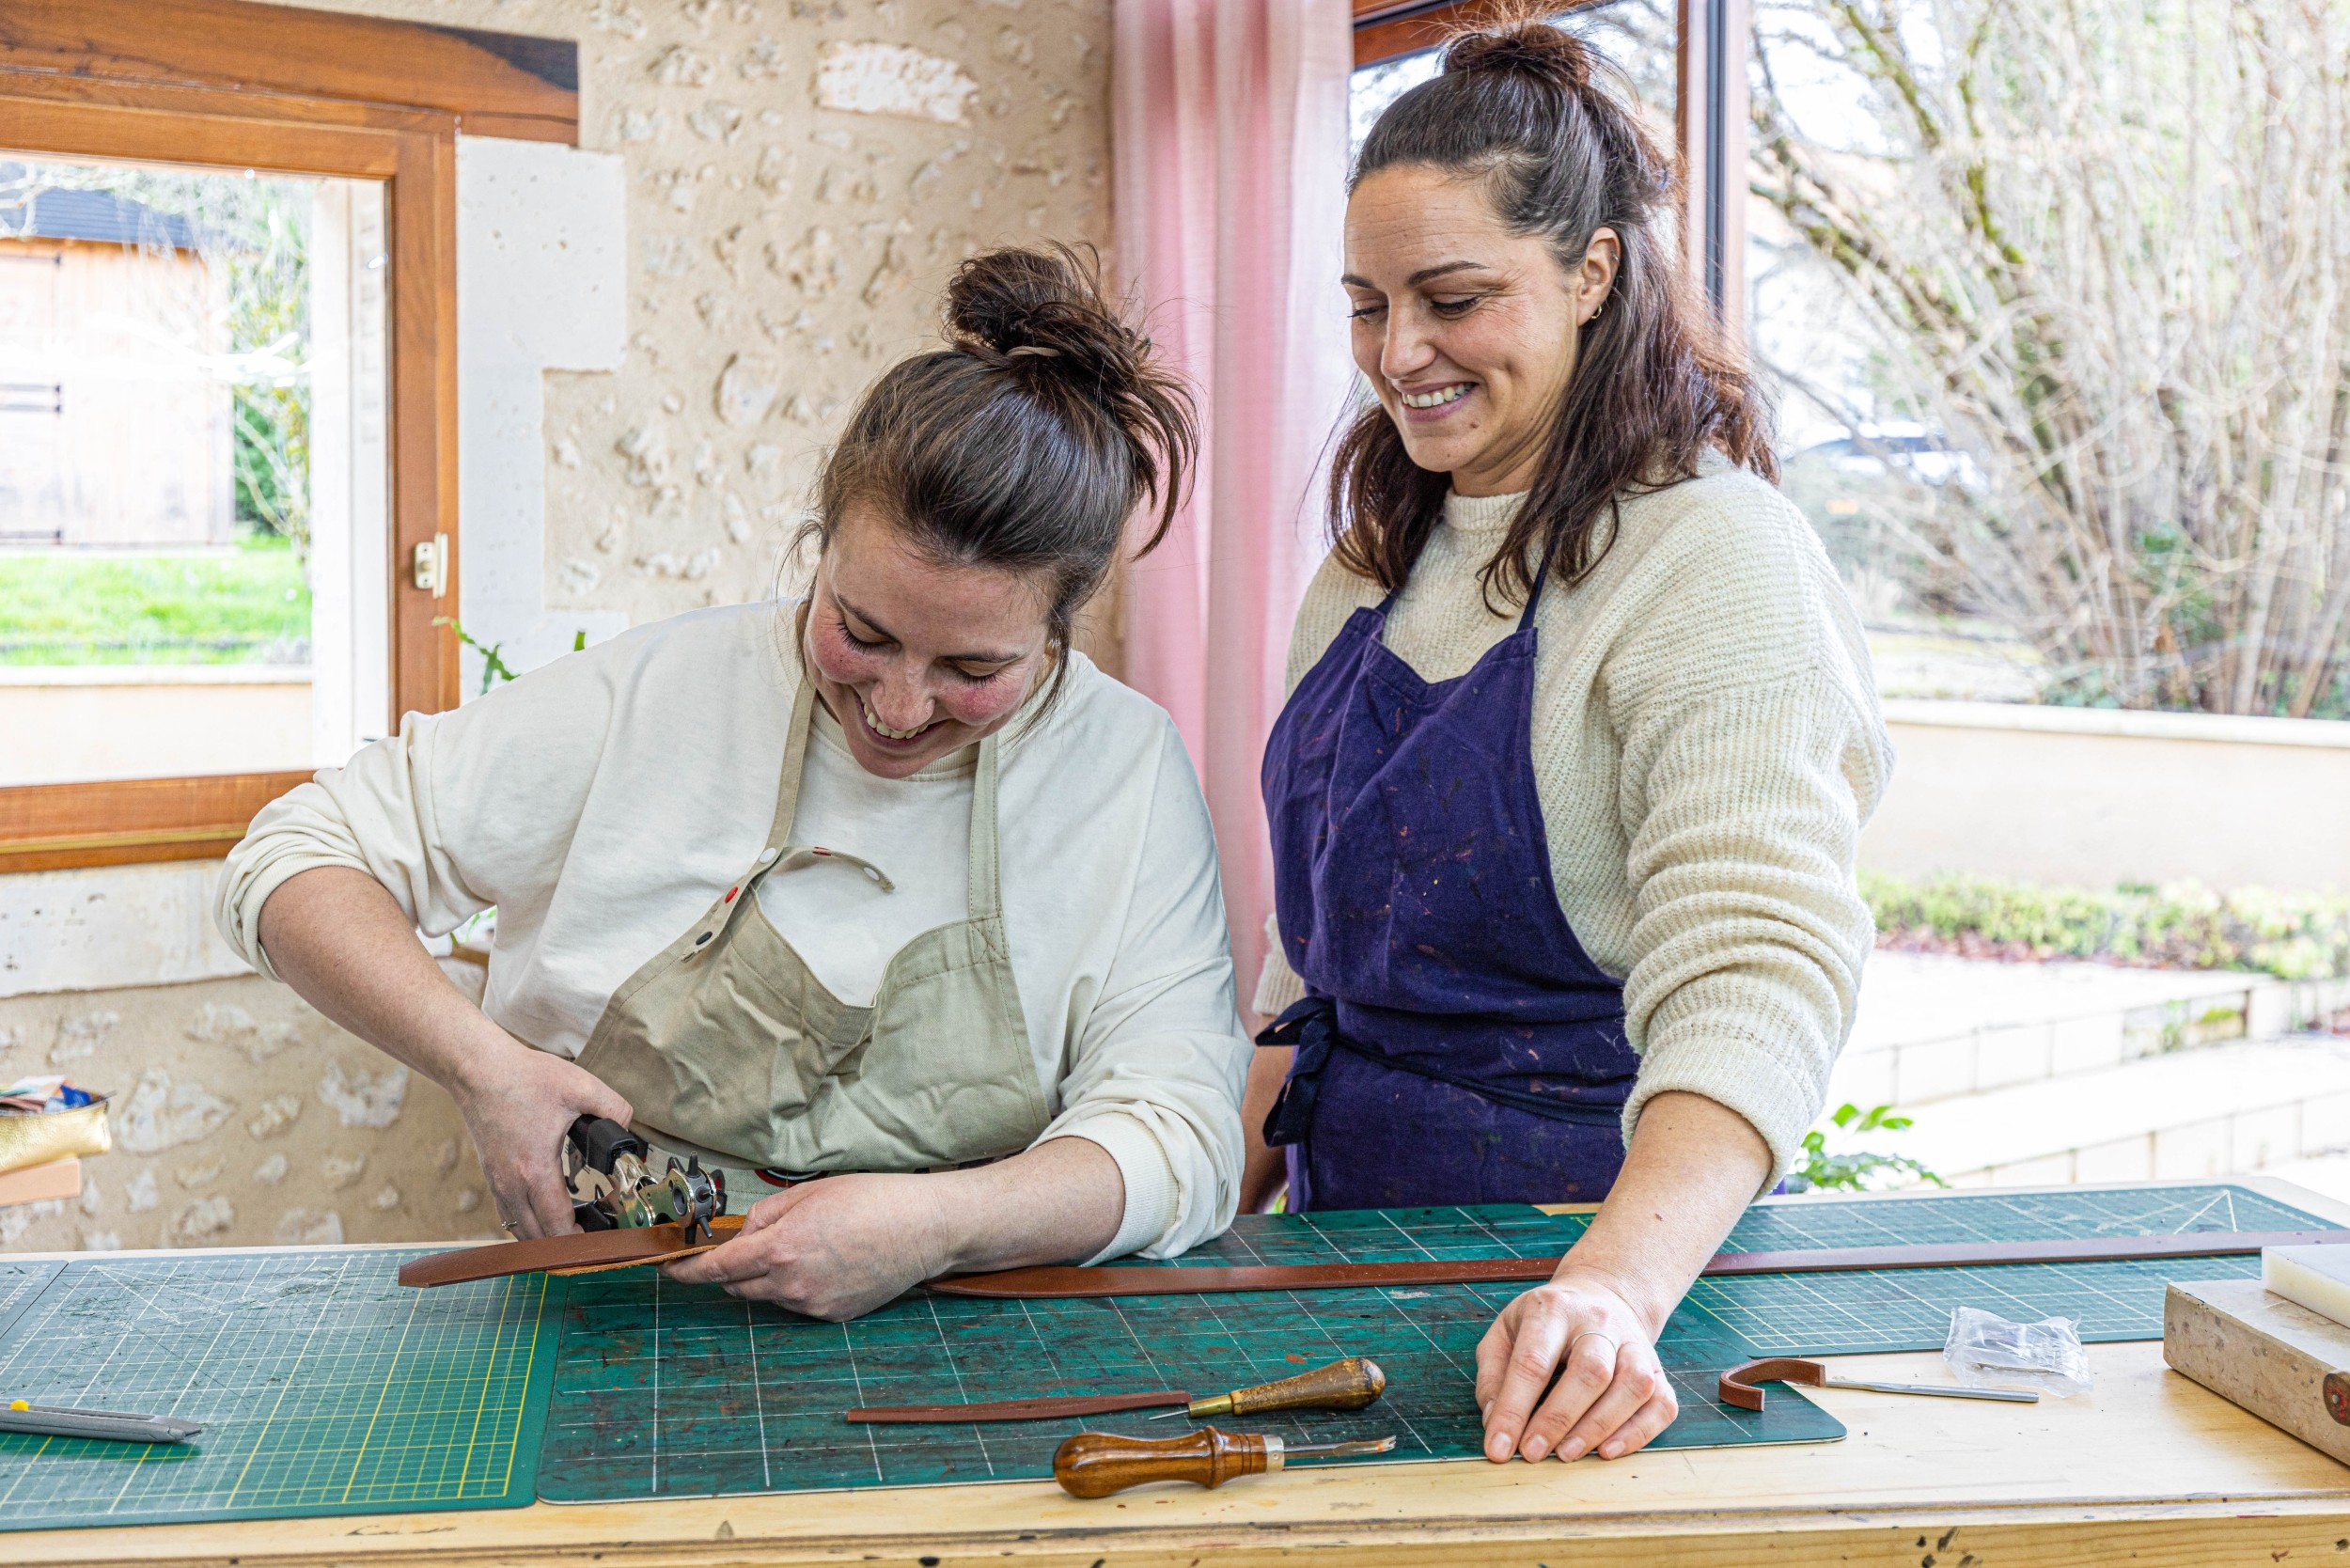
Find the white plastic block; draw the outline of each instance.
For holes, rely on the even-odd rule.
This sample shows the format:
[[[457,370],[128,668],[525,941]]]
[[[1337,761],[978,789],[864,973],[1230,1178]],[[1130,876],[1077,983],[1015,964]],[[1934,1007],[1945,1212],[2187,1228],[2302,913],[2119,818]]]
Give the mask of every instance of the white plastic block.
[[[2262,1279],[2266,1290],[2345,1325],[2350,1325],[2350,1244],[2267,1247],[2262,1253]]]

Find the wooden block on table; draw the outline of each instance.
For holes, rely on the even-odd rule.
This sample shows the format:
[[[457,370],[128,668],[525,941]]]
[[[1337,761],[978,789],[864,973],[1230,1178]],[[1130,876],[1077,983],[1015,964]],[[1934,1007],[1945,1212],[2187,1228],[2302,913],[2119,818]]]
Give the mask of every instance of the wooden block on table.
[[[2345,1464],[2350,1464],[2350,1327],[2267,1291],[2257,1278],[2172,1283],[2166,1293],[2164,1355],[2168,1365],[2245,1409]]]
[[[82,1194],[81,1160],[75,1156],[66,1157],[0,1174],[0,1207],[44,1200],[72,1199]]]

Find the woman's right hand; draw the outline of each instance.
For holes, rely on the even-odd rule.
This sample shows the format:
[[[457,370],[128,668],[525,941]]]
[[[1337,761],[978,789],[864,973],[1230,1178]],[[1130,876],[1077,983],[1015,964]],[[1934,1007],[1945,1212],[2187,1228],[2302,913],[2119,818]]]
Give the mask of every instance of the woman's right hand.
[[[454,1093],[476,1147],[502,1221],[518,1240],[575,1231],[570,1189],[561,1169],[565,1133],[581,1114],[596,1115],[627,1124],[634,1114],[628,1102],[594,1075],[567,1058],[532,1048],[492,1026],[496,1039],[473,1056]]]

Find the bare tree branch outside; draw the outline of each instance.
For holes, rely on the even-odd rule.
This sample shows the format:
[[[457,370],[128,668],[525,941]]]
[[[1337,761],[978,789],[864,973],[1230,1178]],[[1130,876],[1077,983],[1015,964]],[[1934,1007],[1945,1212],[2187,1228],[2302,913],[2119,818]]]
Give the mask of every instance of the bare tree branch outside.
[[[1959,463],[1872,519],[1906,592],[2003,623],[2042,654],[2044,701],[2344,718],[2350,712],[2350,0],[1792,0],[1757,8],[1752,188],[1783,217],[1799,247],[1834,270],[1873,340],[1864,377],[1880,409],[1905,412]],[[1783,379],[1856,425],[1836,387],[1810,385],[1798,366]]]

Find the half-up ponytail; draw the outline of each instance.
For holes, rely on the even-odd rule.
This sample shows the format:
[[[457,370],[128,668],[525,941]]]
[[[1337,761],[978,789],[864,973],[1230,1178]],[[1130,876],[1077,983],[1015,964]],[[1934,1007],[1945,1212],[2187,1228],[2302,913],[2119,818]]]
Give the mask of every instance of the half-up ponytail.
[[[1622,258],[1609,297],[1582,329],[1577,362],[1529,494],[1483,575],[1488,590],[1522,602],[1545,555],[1562,582],[1575,582],[1596,565],[1613,536],[1606,524],[1620,496],[1691,478],[1709,448],[1766,478],[1777,478],[1765,408],[1738,352],[1697,296],[1675,255],[1668,221],[1678,187],[1672,162],[1643,125],[1630,89],[1572,33],[1528,20],[1459,35],[1446,48],[1442,73],[1401,95],[1380,117],[1359,152],[1349,189],[1386,167],[1420,166],[1476,182],[1511,232],[1542,237],[1561,267],[1573,272],[1600,227],[1615,231]],[[1392,590],[1402,586],[1439,518],[1450,477],[1413,464],[1392,418],[1377,405],[1361,412],[1341,437],[1331,477],[1330,510],[1336,554],[1343,565]]]

